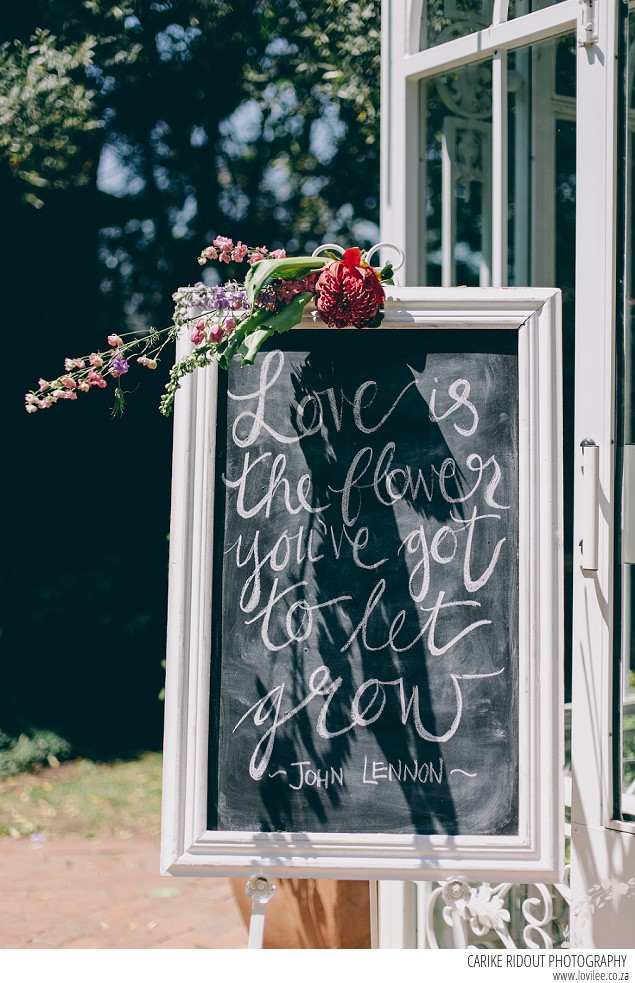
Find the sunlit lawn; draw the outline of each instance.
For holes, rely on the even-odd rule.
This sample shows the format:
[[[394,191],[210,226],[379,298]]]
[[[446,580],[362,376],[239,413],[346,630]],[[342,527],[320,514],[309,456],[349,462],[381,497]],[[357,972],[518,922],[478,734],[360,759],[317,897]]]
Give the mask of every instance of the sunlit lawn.
[[[40,836],[50,839],[66,836],[97,837],[112,836],[126,838],[133,836],[153,837],[158,835],[160,827],[161,754],[147,754],[134,761],[99,764],[83,760],[67,763],[55,768],[47,768],[38,773],[18,775],[0,782],[0,837],[19,837]]]

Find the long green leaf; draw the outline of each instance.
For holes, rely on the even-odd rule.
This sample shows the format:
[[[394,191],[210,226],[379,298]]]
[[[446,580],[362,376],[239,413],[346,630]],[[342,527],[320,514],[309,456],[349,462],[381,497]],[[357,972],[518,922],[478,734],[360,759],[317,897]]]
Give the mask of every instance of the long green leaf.
[[[255,358],[263,343],[274,334],[285,333],[300,322],[304,308],[313,295],[308,291],[295,296],[284,309],[263,321],[262,327],[250,331],[245,337],[244,344],[238,349],[238,354],[242,355],[242,365],[248,365],[253,364]]]
[[[260,329],[253,332],[248,336],[238,352],[242,357],[242,366],[252,365],[263,343],[276,332],[270,329]]]
[[[270,312],[263,309],[251,314],[241,322],[230,336],[226,347],[218,356],[218,363],[221,368],[228,369],[234,355],[239,349],[247,335],[257,330],[266,319],[271,316]]]
[[[262,260],[254,264],[248,272],[245,281],[245,287],[247,298],[252,308],[256,299],[265,283],[272,277],[288,278],[291,272],[296,278],[300,274],[305,274],[313,270],[321,269],[327,261],[324,257],[288,257],[282,259]]]

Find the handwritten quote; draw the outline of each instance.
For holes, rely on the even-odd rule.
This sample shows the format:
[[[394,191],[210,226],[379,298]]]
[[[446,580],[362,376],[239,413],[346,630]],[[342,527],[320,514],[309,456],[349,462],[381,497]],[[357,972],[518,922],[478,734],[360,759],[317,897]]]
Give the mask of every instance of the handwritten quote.
[[[418,369],[403,358],[351,365],[343,352],[342,367],[306,352],[274,350],[262,355],[251,369],[231,371],[227,389],[226,454],[222,476],[225,522],[222,544],[222,671],[227,697],[219,707],[219,813],[233,826],[250,800],[253,828],[347,829],[362,805],[374,810],[377,827],[429,832],[487,825],[511,830],[514,820],[516,762],[514,732],[517,553],[517,479],[515,467],[515,359],[507,355],[426,353]]]

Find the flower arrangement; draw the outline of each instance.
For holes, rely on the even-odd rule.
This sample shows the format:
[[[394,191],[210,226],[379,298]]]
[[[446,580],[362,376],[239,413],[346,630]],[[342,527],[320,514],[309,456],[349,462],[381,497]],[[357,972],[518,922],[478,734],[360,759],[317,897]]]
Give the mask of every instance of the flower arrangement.
[[[26,393],[25,403],[28,414],[49,408],[61,400],[72,400],[94,388],[106,388],[110,379],[115,381],[113,414],[122,413],[126,401],[121,381],[134,363],[148,370],[156,369],[167,345],[188,330],[193,347],[188,354],[173,363],[159,410],[169,416],[182,377],[215,361],[226,370],[235,356],[241,357],[243,365],[253,363],[263,343],[274,334],[285,332],[300,322],[305,307],[312,300],[321,319],[330,327],[373,327],[382,322],[383,284],[392,283],[393,267],[389,262],[380,269],[370,266],[368,254],[355,247],[344,250],[330,243],[311,256],[287,257],[284,250],[269,251],[266,247],[251,247],[220,235],[198,257],[199,264],[247,263],[249,267],[243,283],[232,280],[216,286],[200,282],[177,289],[173,296],[175,306],[172,325],[162,329],[108,335],[106,348],[82,357],[66,357],[63,374],[51,381],[39,378],[38,389]]]

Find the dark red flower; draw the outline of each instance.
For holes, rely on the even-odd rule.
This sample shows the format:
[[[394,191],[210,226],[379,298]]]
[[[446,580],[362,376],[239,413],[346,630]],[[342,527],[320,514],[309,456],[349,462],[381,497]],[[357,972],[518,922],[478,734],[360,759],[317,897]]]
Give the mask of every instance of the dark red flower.
[[[367,326],[375,320],[380,306],[384,299],[384,292],[377,272],[370,265],[362,264],[360,248],[355,247],[346,250],[341,261],[335,261],[323,269],[318,279],[316,287],[318,312],[327,325],[340,328],[350,326],[359,328]]]

